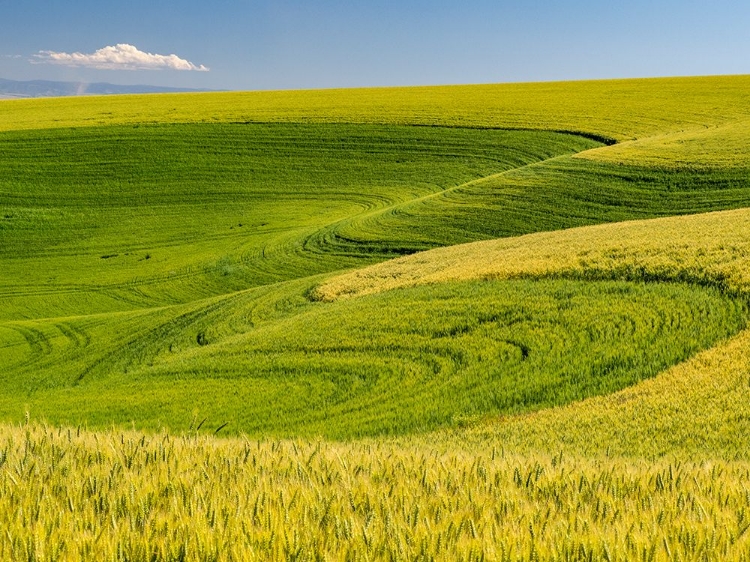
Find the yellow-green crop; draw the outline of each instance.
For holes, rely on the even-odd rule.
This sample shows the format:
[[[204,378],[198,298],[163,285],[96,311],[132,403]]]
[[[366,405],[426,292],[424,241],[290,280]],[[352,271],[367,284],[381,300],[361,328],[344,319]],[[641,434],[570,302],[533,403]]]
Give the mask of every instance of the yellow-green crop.
[[[745,327],[750,290],[750,119],[749,76],[563,83],[0,101],[0,415],[7,423],[0,425],[0,558],[14,560],[750,560],[750,332]]]
[[[440,441],[411,444],[369,441],[342,445],[316,441],[253,441],[112,432],[101,433],[34,425],[3,428],[0,476],[1,525],[0,554],[4,560],[80,560],[498,560],[746,560],[749,555],[750,466],[745,462],[644,461],[601,458],[592,460],[560,454],[533,453],[522,456],[492,446],[478,450]]]

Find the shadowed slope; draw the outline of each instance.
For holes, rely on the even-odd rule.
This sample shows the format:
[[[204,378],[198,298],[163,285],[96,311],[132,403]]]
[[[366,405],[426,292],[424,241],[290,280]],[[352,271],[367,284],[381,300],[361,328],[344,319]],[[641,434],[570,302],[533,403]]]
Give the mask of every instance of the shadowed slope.
[[[553,133],[343,125],[186,125],[92,128],[0,134],[0,264],[0,316],[9,319],[75,315],[177,304],[251,287],[364,264],[417,249],[408,238],[396,239],[377,246],[342,249],[318,242],[327,227],[497,172],[597,145],[588,139]]]

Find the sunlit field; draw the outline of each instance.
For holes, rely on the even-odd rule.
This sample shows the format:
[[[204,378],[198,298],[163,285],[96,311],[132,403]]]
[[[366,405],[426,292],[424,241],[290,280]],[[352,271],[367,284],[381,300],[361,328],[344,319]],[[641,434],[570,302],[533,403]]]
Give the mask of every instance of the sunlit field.
[[[414,88],[97,97],[0,102],[0,421],[0,558],[14,560],[548,560],[750,560],[750,330],[750,209],[749,77],[731,77]]]

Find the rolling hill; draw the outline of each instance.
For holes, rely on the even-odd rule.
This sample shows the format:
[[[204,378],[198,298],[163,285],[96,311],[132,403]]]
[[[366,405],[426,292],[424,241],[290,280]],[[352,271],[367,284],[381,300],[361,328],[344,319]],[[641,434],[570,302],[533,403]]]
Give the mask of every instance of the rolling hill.
[[[750,432],[748,334],[750,163],[750,76],[299,92],[254,92],[21,100],[0,102],[0,397],[5,452],[0,457],[0,496],[6,504],[0,552],[45,560],[107,555],[129,559],[388,559],[742,559],[750,554],[747,489],[750,467],[744,436]]]

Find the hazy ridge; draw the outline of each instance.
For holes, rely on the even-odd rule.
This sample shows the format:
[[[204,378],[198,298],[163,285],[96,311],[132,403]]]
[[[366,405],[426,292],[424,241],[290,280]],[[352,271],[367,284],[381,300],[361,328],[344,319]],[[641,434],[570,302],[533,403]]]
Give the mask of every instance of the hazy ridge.
[[[55,97],[85,95],[139,94],[150,93],[172,93],[209,91],[202,89],[179,88],[145,85],[120,85],[103,82],[92,83],[82,82],[55,81],[43,80],[17,81],[0,78],[0,99],[7,98],[13,99],[20,98]]]

